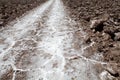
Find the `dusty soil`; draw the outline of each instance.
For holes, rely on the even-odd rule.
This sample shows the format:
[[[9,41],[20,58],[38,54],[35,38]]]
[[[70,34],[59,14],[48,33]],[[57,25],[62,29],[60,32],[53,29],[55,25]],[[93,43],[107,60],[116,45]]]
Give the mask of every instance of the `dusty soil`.
[[[117,75],[116,77],[120,80],[120,13],[120,1],[118,0],[63,0],[64,4],[68,6],[69,10],[71,11],[71,15],[77,22],[81,24],[78,28],[82,26],[83,30],[88,34],[85,40],[84,41],[84,45],[89,44],[93,42],[95,42],[93,46],[92,46],[87,49],[86,50],[90,56],[98,53],[103,55],[103,57],[102,61],[110,63],[117,63],[117,67],[116,72],[117,70]],[[85,56],[88,58],[89,58],[89,56]],[[115,76],[114,74],[113,76]]]
[[[47,0],[0,0],[0,27],[4,27],[5,25],[13,20],[18,17],[25,13],[25,12],[30,10],[41,4],[45,2]]]

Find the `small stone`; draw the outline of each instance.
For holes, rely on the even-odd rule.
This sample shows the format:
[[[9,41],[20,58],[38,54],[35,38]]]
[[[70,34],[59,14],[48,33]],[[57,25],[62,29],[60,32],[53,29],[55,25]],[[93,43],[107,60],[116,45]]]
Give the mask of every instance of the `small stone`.
[[[104,25],[103,24],[105,21],[102,19],[98,20],[92,20],[91,23],[90,27],[91,29],[95,29],[95,31],[97,31],[101,32],[103,29]]]
[[[3,26],[3,21],[0,21],[0,26]]]
[[[115,40],[120,41],[120,32],[116,33],[115,34]]]
[[[101,34],[103,35],[104,40],[109,40],[110,39],[110,35],[105,33]]]

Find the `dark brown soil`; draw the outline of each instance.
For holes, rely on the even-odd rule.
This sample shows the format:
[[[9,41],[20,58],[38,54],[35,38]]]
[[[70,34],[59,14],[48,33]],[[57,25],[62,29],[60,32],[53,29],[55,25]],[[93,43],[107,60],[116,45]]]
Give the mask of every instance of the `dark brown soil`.
[[[0,0],[0,27],[4,27],[8,22],[10,22],[15,19],[15,18],[20,16],[27,11],[28,11],[45,2],[46,1],[48,0]]]
[[[14,71],[11,69],[6,72],[8,73],[3,74],[0,79],[1,80],[12,80]]]
[[[118,65],[117,71],[119,72],[118,76],[120,80],[120,77],[120,44],[120,11],[120,0],[63,0],[64,3],[68,8],[71,12],[71,17],[77,21],[77,22],[81,24],[81,25],[77,27],[81,27],[82,24],[83,31],[84,30],[87,34],[88,32],[88,36],[86,38],[84,43],[87,44],[91,44],[89,43],[95,42],[95,44],[87,51],[89,52],[88,54],[90,55],[95,53],[99,53],[103,54],[104,59],[103,60],[104,62],[113,63],[117,63]]]

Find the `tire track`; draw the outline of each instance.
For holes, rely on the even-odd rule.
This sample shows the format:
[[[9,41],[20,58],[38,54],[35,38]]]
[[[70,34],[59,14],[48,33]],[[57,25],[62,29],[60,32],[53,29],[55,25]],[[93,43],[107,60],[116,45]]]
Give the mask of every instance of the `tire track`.
[[[9,26],[6,28],[2,30],[1,31],[0,35],[2,40],[3,40],[4,44],[2,45],[6,45],[6,41],[8,45],[8,49],[7,47],[5,51],[4,49],[0,55],[1,58],[0,61],[1,62],[0,67],[1,71],[0,72],[0,79],[5,79],[3,78],[8,79],[3,75],[8,74],[9,74],[11,75],[7,77],[10,78],[10,76],[13,76],[11,80],[16,80],[15,76],[16,76],[17,71],[20,72],[22,72],[26,70],[19,69],[14,65],[17,65],[19,63],[19,59],[17,59],[24,56],[24,54],[22,54],[22,48],[25,49],[25,47],[18,45],[21,43],[23,46],[24,42],[30,41],[28,42],[32,42],[31,48],[33,48],[34,45],[32,45],[36,42],[37,42],[34,38],[35,35],[34,34],[36,30],[36,33],[38,28],[40,32],[40,27],[44,26],[46,24],[41,23],[40,25],[39,20],[40,20],[44,22],[47,18],[48,15],[47,15],[52,7],[53,3],[54,3],[53,0],[47,2],[46,3],[39,7],[31,11],[27,15],[22,18],[22,17],[18,20],[19,21],[12,26]],[[29,49],[29,45],[30,44],[26,45]],[[12,71],[11,70],[15,72],[10,72],[8,71]],[[35,36],[39,37],[38,35]],[[22,25],[19,24],[23,23],[22,24]],[[23,35],[27,35],[25,36],[23,36]],[[26,31],[24,30],[27,29]],[[24,73],[23,76],[25,75]],[[29,26],[28,24],[29,22]],[[20,35],[21,35],[22,35],[21,37]],[[18,78],[20,78],[19,76]]]

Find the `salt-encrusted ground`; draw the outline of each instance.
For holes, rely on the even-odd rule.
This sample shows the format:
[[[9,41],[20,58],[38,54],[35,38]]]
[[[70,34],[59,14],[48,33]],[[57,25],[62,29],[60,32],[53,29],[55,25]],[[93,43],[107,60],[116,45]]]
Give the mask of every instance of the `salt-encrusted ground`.
[[[89,59],[83,56],[85,54],[84,50],[88,47],[92,46],[95,43],[93,42],[89,45],[86,46],[82,44],[83,41],[86,36],[86,32],[85,34],[80,27],[79,30],[76,26],[81,24],[76,23],[69,15],[69,11],[66,9],[61,0],[50,0],[38,7],[19,19],[13,22],[3,29],[0,30],[0,80],[105,80],[110,79],[108,80],[113,80],[114,76],[113,78],[106,70],[105,72],[105,68],[108,69],[108,63],[103,62],[101,61],[97,61],[93,59]],[[102,56],[98,55],[94,56],[91,56],[97,58],[102,58]],[[81,47],[80,49],[76,48],[78,43]],[[82,41],[78,42],[78,39]]]

